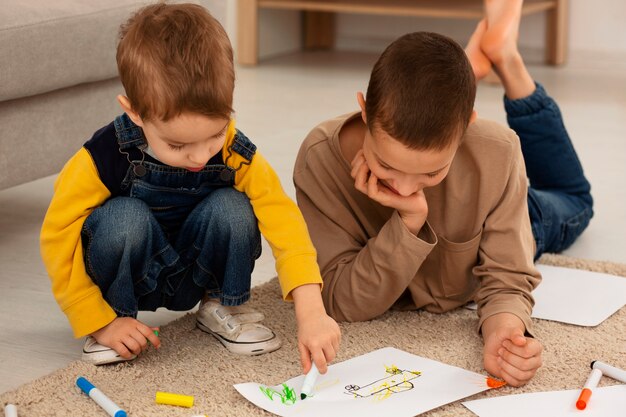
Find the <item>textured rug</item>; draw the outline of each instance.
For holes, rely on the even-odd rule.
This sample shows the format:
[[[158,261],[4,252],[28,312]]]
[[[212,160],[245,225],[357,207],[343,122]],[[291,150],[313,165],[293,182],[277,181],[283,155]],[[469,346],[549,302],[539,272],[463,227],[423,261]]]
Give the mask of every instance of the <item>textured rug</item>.
[[[64,368],[0,396],[0,404],[13,403],[17,405],[20,417],[63,416],[105,416],[104,411],[75,387],[77,376],[84,376],[132,416],[189,416],[203,414],[213,417],[226,416],[269,416],[272,415],[252,405],[235,391],[232,384],[251,381],[271,385],[278,384],[300,373],[300,367],[296,341],[296,328],[292,305],[281,301],[278,284],[275,280],[253,289],[252,305],[266,314],[266,322],[283,340],[283,347],[275,352],[257,357],[242,357],[229,354],[215,339],[196,328],[192,313],[162,327],[162,348],[158,351],[150,350],[133,362],[105,367],[96,367],[77,361]],[[341,324],[343,339],[337,361],[342,361],[388,345],[411,353],[477,372],[482,373],[482,341],[476,331],[477,317],[474,311],[459,309],[450,313],[438,315],[425,312],[390,312],[375,320],[363,323]],[[472,399],[500,395],[580,388],[589,374],[589,361],[598,359],[626,369],[626,306],[595,328],[588,328],[535,319],[535,334],[544,344],[544,365],[533,380],[523,388],[506,387],[475,395]],[[541,258],[542,263],[609,273],[626,277],[626,265],[577,259],[552,255]],[[191,409],[155,404],[155,391],[167,391],[195,396],[195,404]],[[456,416],[474,416],[459,401],[422,414],[429,417]],[[600,385],[612,385],[616,382],[604,377]]]

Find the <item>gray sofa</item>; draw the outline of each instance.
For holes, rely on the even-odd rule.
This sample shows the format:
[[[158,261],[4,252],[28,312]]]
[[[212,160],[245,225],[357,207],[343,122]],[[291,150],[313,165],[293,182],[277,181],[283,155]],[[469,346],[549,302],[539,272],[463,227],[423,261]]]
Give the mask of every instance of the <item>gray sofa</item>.
[[[117,77],[115,54],[119,26],[136,9],[152,2],[131,0],[3,0],[0,15],[0,190],[58,172],[70,156],[99,128],[108,123],[121,112],[115,96],[124,91]],[[226,17],[226,0],[195,1],[206,7],[224,24]]]

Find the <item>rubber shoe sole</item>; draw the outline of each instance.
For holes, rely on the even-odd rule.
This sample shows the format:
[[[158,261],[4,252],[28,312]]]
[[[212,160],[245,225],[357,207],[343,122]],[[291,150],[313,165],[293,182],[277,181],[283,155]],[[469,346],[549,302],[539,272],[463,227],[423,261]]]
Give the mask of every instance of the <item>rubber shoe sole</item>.
[[[130,361],[136,358],[134,354],[131,359],[126,359],[121,356],[113,349],[99,344],[93,338],[89,337],[85,342],[82,352],[82,360],[97,366],[112,364],[123,362]]]
[[[238,342],[227,339],[220,335],[201,323],[200,320],[196,322],[197,327],[203,331],[212,335],[231,352],[236,354],[250,356],[255,356],[272,352],[280,348],[282,343],[272,330],[273,337],[264,341],[254,342]]]

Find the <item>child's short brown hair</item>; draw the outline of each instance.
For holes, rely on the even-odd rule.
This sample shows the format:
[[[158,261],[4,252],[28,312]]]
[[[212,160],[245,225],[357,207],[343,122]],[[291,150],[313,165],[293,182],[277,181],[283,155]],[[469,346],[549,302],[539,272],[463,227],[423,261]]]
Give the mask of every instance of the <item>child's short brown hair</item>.
[[[117,51],[117,61],[120,78],[133,109],[144,120],[155,118],[165,121],[184,112],[191,112],[213,117],[231,118],[234,82],[233,51],[228,37],[221,24],[202,7],[192,4],[170,4],[159,3],[142,8],[121,26]]]
[[[380,129],[409,148],[425,150],[441,150],[449,146],[463,134],[469,123],[473,110],[476,91],[475,78],[470,64],[462,48],[454,41],[442,35],[426,32],[417,32],[402,36],[387,47],[376,63],[372,71],[366,97],[366,114],[369,131]]]

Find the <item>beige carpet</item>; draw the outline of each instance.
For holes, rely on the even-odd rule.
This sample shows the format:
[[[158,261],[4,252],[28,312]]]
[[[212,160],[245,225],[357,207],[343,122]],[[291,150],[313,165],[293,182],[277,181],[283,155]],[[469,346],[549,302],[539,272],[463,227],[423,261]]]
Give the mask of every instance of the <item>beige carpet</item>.
[[[281,302],[278,283],[274,280],[253,290],[252,305],[266,314],[266,322],[283,338],[284,346],[274,353],[252,358],[232,356],[213,338],[195,328],[194,315],[188,315],[162,328],[162,347],[158,352],[151,350],[134,362],[106,367],[95,367],[79,362],[73,362],[67,367],[0,396],[0,404],[13,403],[17,405],[20,417],[37,416],[107,416],[104,412],[74,386],[76,378],[81,375],[86,377],[132,416],[190,416],[203,413],[211,417],[226,416],[270,416],[270,414],[254,406],[238,394],[232,384],[252,381],[271,385],[280,383],[298,374],[300,370],[292,305]],[[369,323],[342,324],[343,340],[337,362],[387,346],[391,346],[422,356],[484,374],[481,358],[482,341],[475,331],[477,321],[476,312],[460,309],[449,314],[437,315],[421,312],[391,312]],[[506,388],[470,397],[476,399],[495,395],[579,388],[588,377],[590,360],[599,359],[626,369],[626,308],[622,308],[598,327],[586,328],[535,319],[535,332],[545,346],[544,365],[531,383],[520,389]],[[543,256],[542,263],[610,273],[626,277],[626,265],[581,260],[560,256]],[[196,404],[190,409],[155,404],[154,397],[157,390],[194,395]],[[474,416],[459,401],[424,414],[429,417],[454,416]],[[600,385],[614,385],[615,381],[604,378]]]

